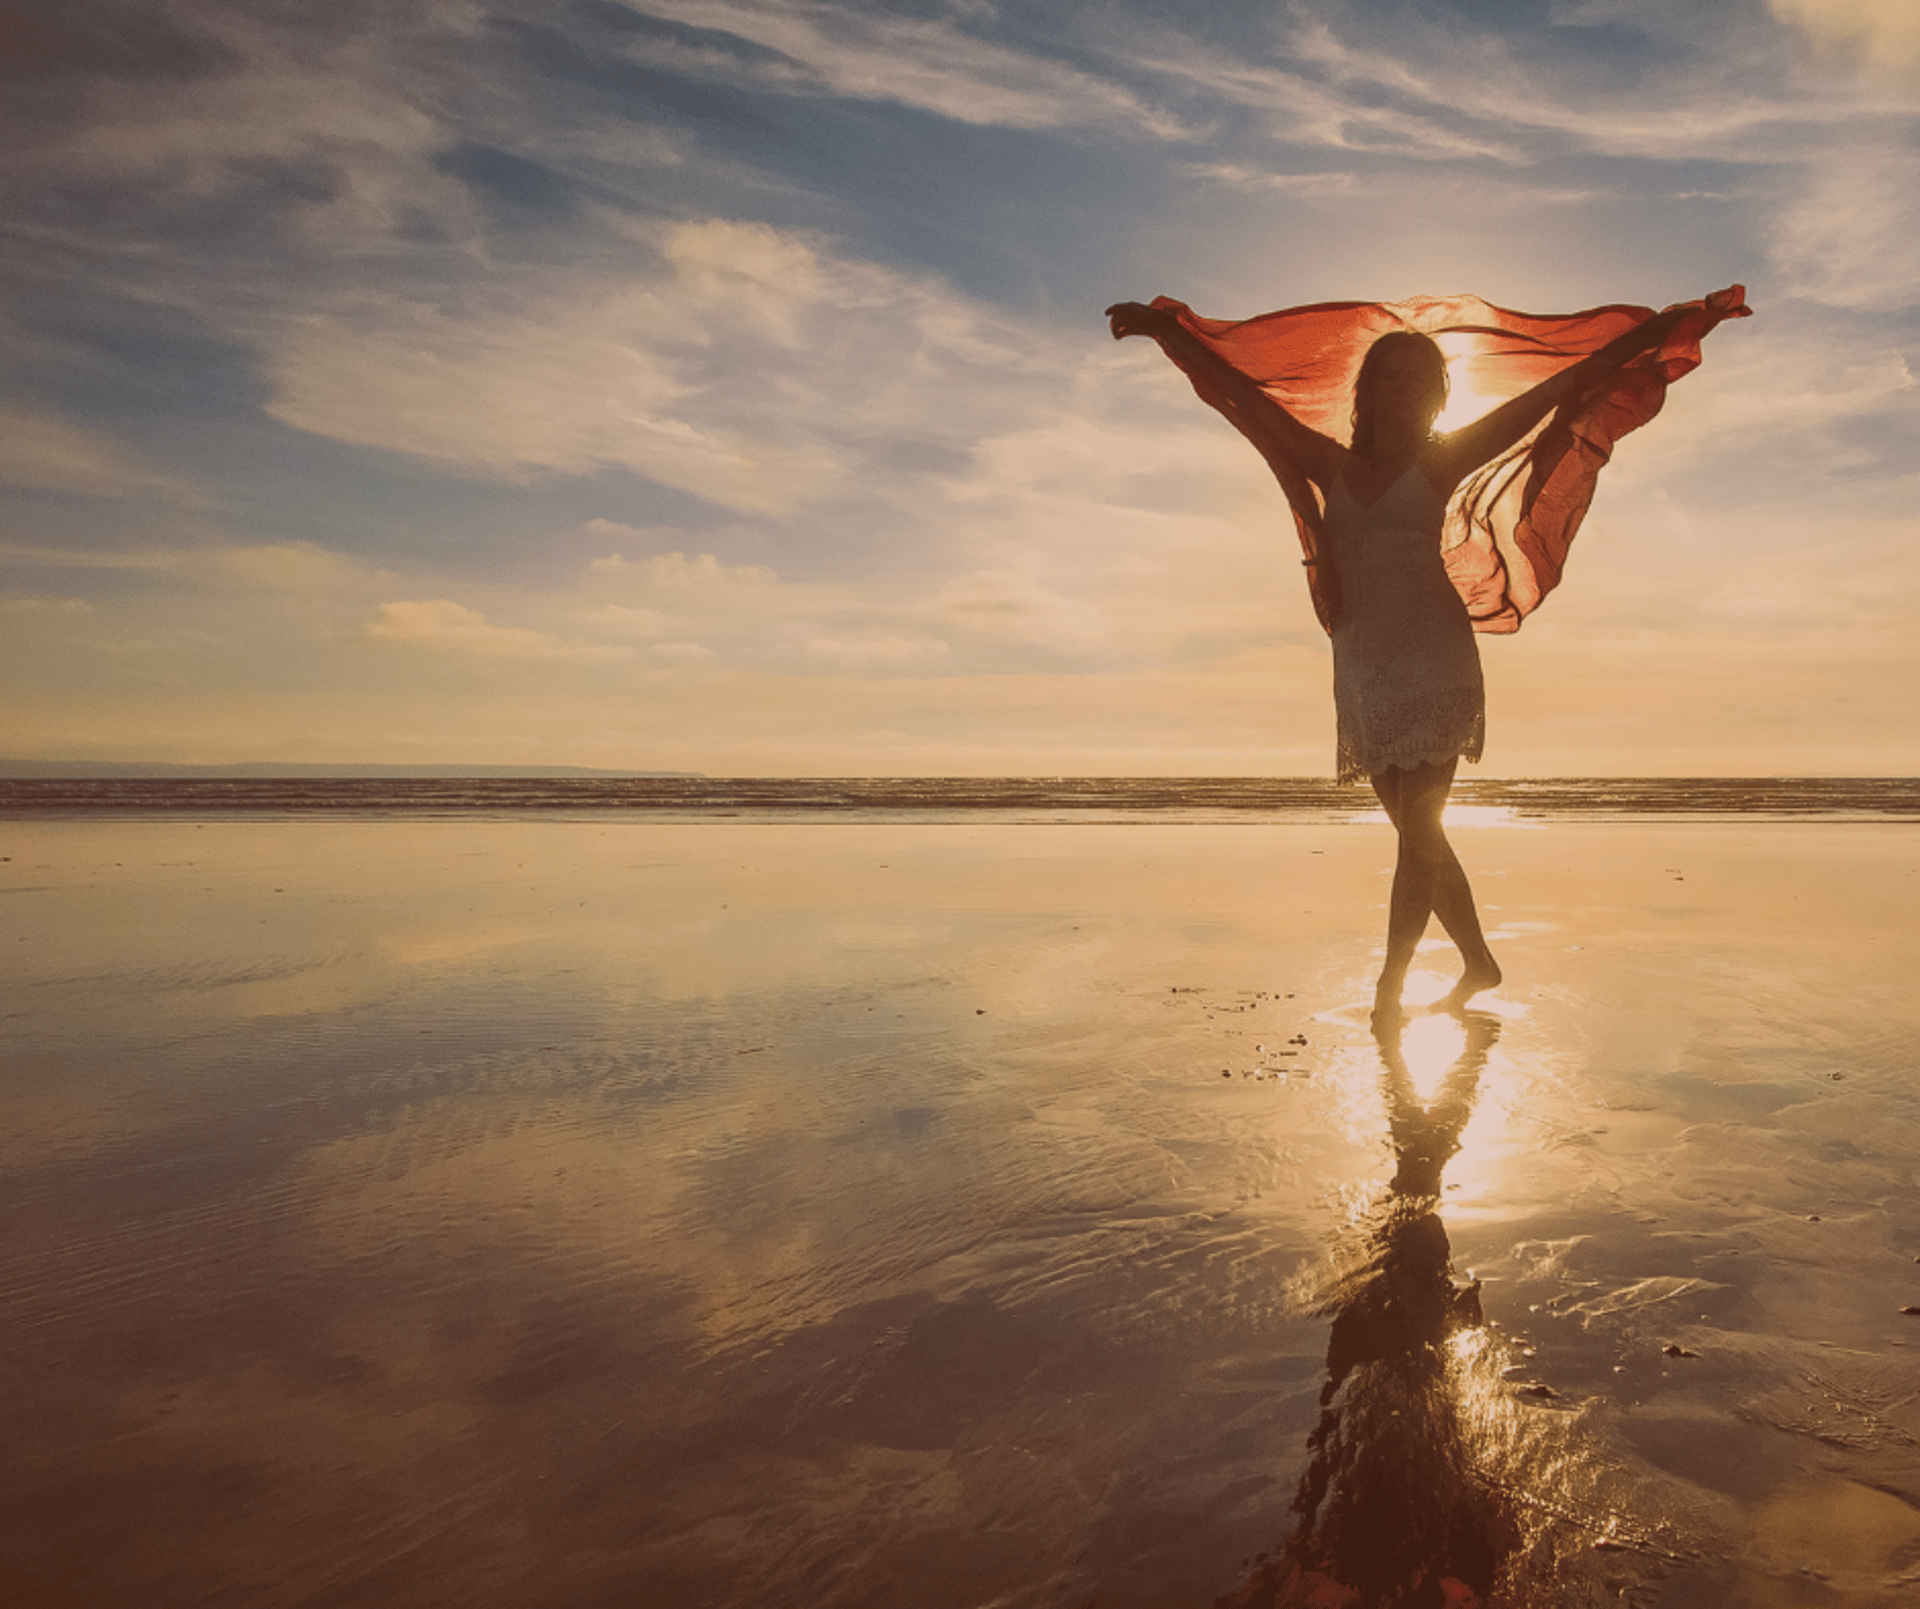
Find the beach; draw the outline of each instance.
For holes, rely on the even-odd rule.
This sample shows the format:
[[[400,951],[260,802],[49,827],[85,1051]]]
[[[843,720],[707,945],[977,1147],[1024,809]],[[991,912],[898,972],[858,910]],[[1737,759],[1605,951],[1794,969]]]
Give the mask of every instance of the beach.
[[[1920,1589],[1920,1157],[1920,835],[1913,823],[1714,819],[1468,821],[1454,830],[1508,978],[1471,1018],[1418,1015],[1386,1050],[1366,1026],[1393,844],[1379,823],[668,820],[13,820],[0,823],[4,1078],[0,1529],[21,1604],[1050,1606],[1143,1609],[1271,1598],[1304,1474],[1365,1505],[1371,1458],[1408,1486],[1496,1505],[1502,1603],[1896,1606]],[[1364,1326],[1382,1273],[1478,1294],[1425,1333]],[[1414,1389],[1440,1416],[1410,1439],[1360,1404]],[[1444,994],[1452,954],[1431,943],[1410,993]]]

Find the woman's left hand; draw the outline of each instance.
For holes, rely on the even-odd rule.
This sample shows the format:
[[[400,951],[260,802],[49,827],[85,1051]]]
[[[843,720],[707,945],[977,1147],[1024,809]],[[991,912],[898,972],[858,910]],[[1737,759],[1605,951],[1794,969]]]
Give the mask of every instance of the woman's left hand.
[[[1113,337],[1117,340],[1130,335],[1142,335],[1158,339],[1172,321],[1170,315],[1159,309],[1137,302],[1119,302],[1106,309]]]

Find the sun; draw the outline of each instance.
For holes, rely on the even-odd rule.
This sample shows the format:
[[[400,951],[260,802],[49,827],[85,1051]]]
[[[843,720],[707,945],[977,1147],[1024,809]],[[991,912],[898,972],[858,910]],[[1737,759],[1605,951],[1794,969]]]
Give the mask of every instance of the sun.
[[[1434,428],[1437,433],[1445,434],[1457,429],[1479,417],[1494,405],[1495,400],[1483,393],[1474,385],[1471,371],[1463,358],[1456,358],[1448,364],[1449,394],[1447,405],[1435,420]]]

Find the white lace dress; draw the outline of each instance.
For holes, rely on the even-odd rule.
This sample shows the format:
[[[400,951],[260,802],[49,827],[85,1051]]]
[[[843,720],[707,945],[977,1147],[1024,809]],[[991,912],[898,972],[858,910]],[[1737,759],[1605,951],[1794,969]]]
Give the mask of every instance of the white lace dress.
[[[1323,530],[1341,596],[1332,631],[1339,779],[1346,781],[1459,757],[1478,761],[1484,743],[1484,690],[1477,647],[1467,610],[1446,573],[1439,545],[1446,504],[1415,464],[1373,502],[1362,506],[1339,480],[1327,497]]]

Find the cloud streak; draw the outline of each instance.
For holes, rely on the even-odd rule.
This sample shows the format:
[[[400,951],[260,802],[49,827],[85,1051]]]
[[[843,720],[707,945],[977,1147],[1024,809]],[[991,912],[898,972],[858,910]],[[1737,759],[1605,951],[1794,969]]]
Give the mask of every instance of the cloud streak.
[[[1767,253],[1786,290],[1827,305],[1866,312],[1900,310],[1920,305],[1920,290],[1907,255],[1920,232],[1920,149],[1863,144],[1840,146],[1811,162],[1771,224]]]
[[[621,466],[740,514],[784,514],[844,490],[889,439],[969,445],[966,382],[986,371],[1003,378],[1002,402],[1032,362],[994,319],[926,280],[839,258],[818,245],[753,221],[702,219],[663,231],[632,230],[623,263],[495,276],[476,307],[446,308],[393,298],[356,297],[303,315],[273,337],[267,368],[275,389],[268,412],[291,427],[346,442],[408,454],[478,479],[512,479]]]
[[[1775,16],[1795,24],[1821,43],[1858,51],[1868,69],[1903,77],[1920,70],[1920,12],[1903,0],[1768,0]]]
[[[751,42],[767,54],[722,57],[677,47],[673,58],[690,66],[726,66],[771,88],[894,103],[965,123],[1028,129],[1143,130],[1164,138],[1188,139],[1192,134],[1181,122],[1142,100],[1120,83],[1046,56],[980,39],[951,21],[891,15],[860,5],[809,4],[788,0],[743,4],[730,0],[629,0],[631,11]]]
[[[197,495],[184,480],[150,463],[107,436],[43,412],[21,408],[0,408],[0,486],[113,499],[153,498],[173,502],[197,502]]]
[[[362,628],[363,637],[433,650],[488,658],[555,659],[600,663],[631,657],[631,648],[560,644],[543,632],[493,624],[479,612],[447,599],[393,601],[381,604],[375,618]]]

